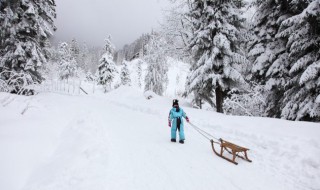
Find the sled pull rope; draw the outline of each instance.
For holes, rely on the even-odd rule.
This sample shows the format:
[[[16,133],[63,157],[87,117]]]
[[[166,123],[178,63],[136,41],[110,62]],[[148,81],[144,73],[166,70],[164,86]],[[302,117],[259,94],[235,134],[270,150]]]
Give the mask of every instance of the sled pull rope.
[[[217,138],[216,138],[207,132],[200,128],[190,122],[189,121],[190,126],[191,126],[200,134],[205,138],[208,140],[214,142],[212,143],[220,144],[219,141],[221,141]],[[219,142],[217,142],[213,141],[214,138],[215,140]]]

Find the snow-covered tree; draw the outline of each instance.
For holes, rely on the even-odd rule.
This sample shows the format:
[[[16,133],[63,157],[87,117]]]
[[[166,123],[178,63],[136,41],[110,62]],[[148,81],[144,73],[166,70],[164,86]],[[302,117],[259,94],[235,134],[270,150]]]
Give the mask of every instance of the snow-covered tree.
[[[71,55],[77,59],[80,57],[80,46],[78,42],[75,38],[73,38],[70,43],[70,49]]]
[[[227,114],[237,115],[258,116],[263,116],[264,114],[266,104],[264,94],[264,86],[262,85],[255,84],[251,84],[251,88],[246,90],[242,90],[234,89],[229,92],[225,101],[224,102],[224,109]]]
[[[223,101],[228,91],[240,84],[245,84],[244,79],[238,68],[243,64],[247,64],[247,60],[243,55],[240,45],[242,38],[240,30],[243,26],[244,19],[242,17],[241,7],[245,5],[243,1],[199,0],[190,0],[189,5],[190,9],[186,16],[191,23],[193,33],[188,43],[189,43],[188,47],[193,54],[194,62],[191,68],[191,72],[188,77],[186,90],[188,94],[195,93],[195,97],[200,97],[209,102],[212,97],[213,92],[215,92],[216,102],[216,107],[218,112],[223,112]]]
[[[125,62],[124,60],[122,66],[123,64],[123,66],[121,70],[120,76],[121,80],[121,84],[124,85],[129,85],[130,87],[131,83],[130,74],[126,60]]]
[[[168,42],[166,48],[168,51],[168,55],[173,58],[187,62],[190,62],[191,58],[191,54],[188,48],[187,49],[187,44],[189,39],[192,34],[191,26],[189,21],[185,15],[188,10],[188,1],[182,0],[171,0],[172,4],[170,9],[165,12],[164,21],[161,25],[161,32]]]
[[[164,44],[166,43],[164,39],[158,34],[157,33],[153,33],[147,45],[145,59],[148,64],[147,73],[145,79],[145,91],[152,91],[159,95],[163,95],[164,92],[168,83],[168,74],[167,76],[168,68],[166,56],[166,53],[163,47],[165,46]]]
[[[149,63],[147,69],[147,73],[145,77],[145,91],[152,91],[157,94],[159,95],[163,95],[164,91],[165,91],[162,76],[161,72],[158,72],[162,69],[160,65],[161,64],[153,63]]]
[[[266,100],[267,105],[266,108],[265,115],[271,117],[280,117],[281,111],[281,103],[283,99],[284,87],[288,79],[289,64],[287,63],[286,38],[275,38],[279,30],[281,22],[290,15],[288,0],[281,0],[277,1],[273,0],[255,0],[253,3],[257,8],[250,30],[252,37],[248,45],[248,52],[249,60],[253,63],[251,67],[249,79],[265,86]]]
[[[138,85],[141,89],[142,85],[141,83],[142,73],[142,63],[144,63],[140,60],[139,59],[137,67],[138,81]]]
[[[62,80],[67,80],[71,77],[72,77],[76,76],[77,68],[77,64],[76,60],[72,55],[70,47],[66,42],[62,42],[59,46],[59,48],[58,50],[60,58],[59,63],[59,78]]]
[[[288,54],[288,63],[290,63],[290,68],[289,72],[290,76],[290,80],[287,81],[284,96],[284,106],[281,115],[284,119],[297,120],[320,121],[320,0],[304,1],[300,0],[296,0],[291,2],[291,12],[295,13],[294,15],[284,20],[281,24],[279,32],[276,37],[281,38],[285,37],[287,39],[286,47]]]
[[[92,55],[90,54],[93,52],[90,52],[86,44],[86,43],[79,44],[77,40],[78,39],[73,38],[70,43],[70,47],[71,55],[76,59],[77,65],[80,68],[86,72],[90,71],[89,70],[89,65],[93,63],[90,63],[90,59]]]
[[[55,0],[27,0],[21,1],[1,0],[0,7],[0,24],[1,28],[0,33],[0,73],[8,73],[0,76],[6,80],[10,78],[17,73],[25,73],[25,76],[31,76],[31,83],[43,81],[40,72],[41,66],[47,62],[47,53],[46,49],[49,45],[49,39],[55,29],[54,22],[54,18],[56,17],[55,8]]]
[[[105,48],[104,47],[105,52],[102,57],[99,61],[98,72],[99,70],[99,79],[98,83],[104,86],[105,92],[111,90],[111,84],[114,79],[115,75],[117,72],[114,61],[113,60],[113,53],[115,48],[111,41],[111,36],[110,36],[104,41],[106,41]]]
[[[123,60],[128,60],[130,61],[137,58],[141,58],[143,57],[146,50],[146,45],[149,41],[150,35],[148,34],[142,34],[140,37],[130,44],[124,45],[124,47],[116,52],[115,57],[115,59],[116,63],[121,64]]]

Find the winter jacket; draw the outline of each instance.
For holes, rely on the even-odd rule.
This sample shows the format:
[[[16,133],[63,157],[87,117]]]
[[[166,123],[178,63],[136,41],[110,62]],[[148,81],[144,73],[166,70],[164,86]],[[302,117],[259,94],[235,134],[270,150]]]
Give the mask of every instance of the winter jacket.
[[[184,129],[184,123],[183,118],[185,118],[187,117],[185,112],[184,112],[182,108],[178,108],[174,107],[170,110],[169,114],[169,118],[171,122],[172,120],[171,133],[171,139],[176,139],[176,132],[178,128],[179,120],[180,119],[179,135],[179,139],[181,140],[185,140]]]

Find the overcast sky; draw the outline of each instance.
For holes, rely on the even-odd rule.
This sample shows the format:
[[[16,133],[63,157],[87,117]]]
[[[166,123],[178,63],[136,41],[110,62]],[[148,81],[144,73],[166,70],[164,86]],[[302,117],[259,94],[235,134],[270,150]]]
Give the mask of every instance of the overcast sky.
[[[55,23],[58,29],[55,33],[54,38],[54,42],[69,41],[73,38],[75,38],[80,42],[85,42],[90,45],[103,46],[104,40],[108,34],[111,34],[113,42],[118,50],[125,44],[131,43],[143,33],[150,32],[152,28],[158,27],[158,24],[162,17],[162,10],[166,8],[170,3],[166,0],[56,0],[57,19]]]

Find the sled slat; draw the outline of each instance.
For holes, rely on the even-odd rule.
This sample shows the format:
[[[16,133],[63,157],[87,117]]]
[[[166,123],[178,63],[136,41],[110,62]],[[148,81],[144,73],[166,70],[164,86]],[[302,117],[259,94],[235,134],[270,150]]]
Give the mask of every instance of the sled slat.
[[[253,162],[248,158],[247,153],[247,152],[249,149],[232,143],[224,140],[223,139],[219,139],[220,141],[220,154],[215,150],[214,145],[215,142],[212,140],[211,139],[212,148],[215,154],[220,157],[224,159],[237,165],[238,163],[235,161],[236,157],[239,157],[249,162]],[[231,154],[232,154],[232,159],[228,158],[223,155],[224,150],[225,150]],[[244,157],[240,155],[239,154],[239,153],[243,153],[244,155]]]

